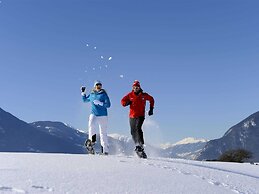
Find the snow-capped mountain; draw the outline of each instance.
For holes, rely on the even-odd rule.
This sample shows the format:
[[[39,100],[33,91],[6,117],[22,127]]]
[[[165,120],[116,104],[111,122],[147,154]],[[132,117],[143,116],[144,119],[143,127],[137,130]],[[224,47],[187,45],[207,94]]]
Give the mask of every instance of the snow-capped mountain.
[[[232,127],[225,133],[223,137],[218,139],[212,140],[208,142],[203,150],[200,154],[197,159],[200,160],[209,160],[218,159],[219,156],[226,151],[229,150],[241,148],[249,151],[252,152],[253,156],[251,160],[255,161],[259,161],[259,112],[256,112],[236,125]]]
[[[207,140],[200,138],[199,139],[191,137],[187,137],[189,138],[183,138],[185,139],[181,140],[174,144],[175,145],[183,145],[187,144],[202,143],[207,142]]]
[[[108,134],[109,146],[109,152],[112,154],[127,155],[131,155],[133,154],[134,144],[131,138],[128,137],[123,135],[115,134]]]
[[[189,137],[171,145],[170,144],[162,145],[162,146],[164,149],[164,155],[165,157],[174,158],[194,159],[197,157],[197,156],[205,146],[207,141],[208,140],[202,139],[197,139]]]
[[[30,124],[39,130],[42,131],[51,135],[62,139],[65,141],[82,147],[83,146],[85,141],[88,136],[88,134],[65,123],[60,122],[44,121],[37,121],[39,122],[34,122]],[[112,135],[108,135],[109,145],[109,150],[110,154],[114,154],[131,155],[133,154],[132,149],[133,151],[133,143],[131,139],[125,136],[124,136],[117,134],[110,134]],[[97,140],[95,146],[96,153],[97,152],[101,152],[100,137],[101,136],[97,135]],[[84,151],[82,153],[86,152],[84,147]]]
[[[29,124],[17,118],[16,117],[0,108],[0,151],[11,152],[35,152],[58,153],[81,153],[85,154],[86,152],[84,147],[84,143],[88,135],[88,134],[81,131],[72,127],[67,124],[61,122],[43,121],[34,122]],[[113,134],[108,137],[109,139],[110,154],[134,155],[134,143],[130,138],[123,136]],[[101,148],[99,136],[97,136],[97,142],[95,147],[97,152],[100,152]],[[155,153],[156,149],[151,146],[147,146],[147,152],[150,153],[150,152]]]
[[[41,130],[39,130],[31,125],[17,118],[16,117],[0,108],[0,151],[11,152],[47,152],[52,153],[50,152],[61,153],[82,153],[85,151],[81,145],[73,144],[69,141],[64,140],[64,139],[57,136],[54,136]]]
[[[86,152],[84,145],[85,140],[88,136],[88,134],[78,129],[76,129],[65,123],[48,121],[38,121],[29,124],[4,111],[5,110],[0,109],[0,151],[27,152],[65,153],[80,153],[85,154]],[[155,157],[171,157],[193,159],[196,154],[201,148],[203,146],[204,140],[199,140],[191,138],[187,138],[173,145],[171,145],[165,149],[159,148],[146,144],[145,150],[148,156]],[[113,155],[124,155],[129,156],[135,154],[134,150],[135,146],[131,137],[129,137],[117,134],[108,134],[109,148],[109,153]],[[100,152],[101,148],[99,135],[97,138],[97,142],[95,146],[95,151]]]
[[[133,141],[132,138],[124,135],[114,134],[110,134],[108,135],[109,139],[109,143],[110,151],[112,154],[122,155],[126,155],[128,156],[133,155],[135,154],[134,150],[135,146]],[[152,157],[159,156],[161,157],[164,156],[163,150],[160,149],[150,145],[147,143],[145,146],[145,152],[146,152],[148,156],[154,156]]]
[[[115,134],[109,134],[108,136],[114,139],[125,142],[126,143],[131,143],[132,141],[132,139],[127,136],[114,133]]]

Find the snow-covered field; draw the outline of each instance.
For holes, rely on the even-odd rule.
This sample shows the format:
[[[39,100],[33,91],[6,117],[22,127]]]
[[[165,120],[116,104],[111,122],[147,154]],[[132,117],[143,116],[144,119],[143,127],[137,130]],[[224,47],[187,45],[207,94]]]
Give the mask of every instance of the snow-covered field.
[[[229,163],[206,162],[192,161],[178,159],[150,158],[146,160],[135,157],[115,156],[53,154],[17,153],[0,153],[0,193],[88,193],[119,193],[146,193],[150,194],[155,193],[170,193],[203,194],[245,193],[254,194],[259,193],[259,165]]]

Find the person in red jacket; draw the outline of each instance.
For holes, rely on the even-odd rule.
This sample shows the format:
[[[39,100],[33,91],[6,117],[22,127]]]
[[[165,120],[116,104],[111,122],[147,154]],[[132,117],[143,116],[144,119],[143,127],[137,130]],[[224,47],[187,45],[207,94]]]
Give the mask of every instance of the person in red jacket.
[[[143,135],[142,126],[145,119],[145,113],[146,101],[149,101],[150,105],[150,108],[148,114],[149,116],[153,115],[154,103],[154,98],[150,95],[147,93],[143,92],[143,91],[140,86],[140,82],[136,80],[135,80],[132,87],[132,91],[122,98],[121,103],[124,107],[129,105],[130,107],[129,119],[131,131],[131,134],[134,142],[136,146],[135,150],[138,156],[142,158],[147,158],[146,154],[144,151],[144,146],[143,148],[144,143],[144,139]]]

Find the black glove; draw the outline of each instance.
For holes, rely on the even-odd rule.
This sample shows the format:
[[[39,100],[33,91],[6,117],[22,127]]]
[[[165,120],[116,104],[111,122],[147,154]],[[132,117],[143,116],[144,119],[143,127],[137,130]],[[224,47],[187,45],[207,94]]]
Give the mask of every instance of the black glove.
[[[127,101],[125,104],[125,106],[127,106],[131,104],[132,102],[131,101]]]
[[[151,107],[150,108],[150,109],[148,113],[149,116],[153,115],[153,109],[155,108]]]
[[[84,86],[81,87],[81,92],[85,92],[86,87]]]

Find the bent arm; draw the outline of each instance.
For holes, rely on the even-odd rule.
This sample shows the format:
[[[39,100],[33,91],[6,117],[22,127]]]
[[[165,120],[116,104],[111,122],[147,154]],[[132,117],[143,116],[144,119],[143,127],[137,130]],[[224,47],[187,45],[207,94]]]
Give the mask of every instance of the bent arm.
[[[130,103],[130,98],[128,93],[127,95],[123,97],[121,101],[121,105],[124,106],[124,107],[129,105]]]
[[[83,102],[88,103],[86,102],[90,102],[90,93],[89,95],[85,96],[87,95],[82,95],[82,98]]]
[[[149,101],[150,105],[150,109],[153,109],[154,107],[154,99],[151,95],[147,94],[147,100]]]

